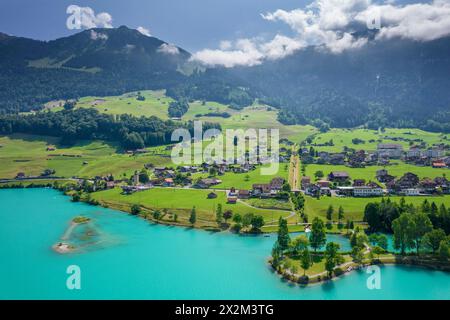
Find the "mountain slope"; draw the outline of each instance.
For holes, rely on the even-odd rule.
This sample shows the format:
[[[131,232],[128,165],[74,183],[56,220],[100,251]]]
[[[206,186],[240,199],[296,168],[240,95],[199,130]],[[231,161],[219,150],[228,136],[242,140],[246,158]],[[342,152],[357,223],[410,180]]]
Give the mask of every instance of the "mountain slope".
[[[4,34],[0,35],[0,81],[5,85],[0,91],[0,110],[11,112],[34,109],[43,103],[52,99],[73,98],[88,95],[111,95],[133,90],[166,88],[186,78],[177,70],[188,61],[190,54],[184,50],[170,45],[156,38],[145,36],[135,30],[123,26],[116,29],[96,29],[86,30],[72,36],[47,42],[9,36]]]
[[[302,123],[319,118],[335,126],[349,127],[368,123],[374,126],[395,124],[405,126],[426,125],[433,126],[433,120],[448,125],[450,118],[450,37],[428,42],[419,42],[395,39],[390,41],[372,41],[366,46],[357,50],[352,50],[339,54],[332,54],[318,48],[308,48],[284,59],[265,63],[257,67],[227,70],[230,76],[238,77],[255,91],[267,102],[283,109],[281,120],[287,123]]]

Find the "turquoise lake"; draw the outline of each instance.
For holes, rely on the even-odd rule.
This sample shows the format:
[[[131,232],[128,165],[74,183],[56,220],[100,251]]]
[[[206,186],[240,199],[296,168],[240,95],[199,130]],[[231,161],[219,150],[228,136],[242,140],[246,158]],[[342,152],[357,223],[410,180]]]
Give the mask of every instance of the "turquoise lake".
[[[450,274],[411,267],[387,266],[381,268],[381,290],[369,290],[365,284],[369,276],[364,270],[355,272],[329,283],[303,288],[285,283],[271,271],[265,262],[270,252],[276,236],[241,236],[225,233],[216,234],[197,230],[151,224],[139,218],[108,209],[70,202],[69,198],[54,190],[48,189],[23,189],[19,190],[0,190],[0,299],[450,299]],[[54,252],[50,247],[59,241],[67,228],[71,219],[79,214],[92,217],[92,223],[75,231],[71,239],[85,245],[81,253],[62,255]],[[81,270],[81,290],[70,290],[66,289],[67,269],[68,265],[78,265]],[[348,246],[346,239],[333,235],[329,240],[337,241]],[[92,234],[87,241],[84,233]]]

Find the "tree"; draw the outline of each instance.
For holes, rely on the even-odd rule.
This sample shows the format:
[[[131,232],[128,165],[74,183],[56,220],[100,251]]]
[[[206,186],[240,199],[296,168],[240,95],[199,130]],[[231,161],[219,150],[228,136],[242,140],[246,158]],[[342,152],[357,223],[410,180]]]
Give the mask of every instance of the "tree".
[[[223,219],[224,217],[226,224],[228,219],[232,218],[233,214],[231,210],[226,210],[223,214]]]
[[[430,232],[432,229],[432,224],[427,214],[425,213],[417,213],[412,215],[411,224],[411,235],[414,242],[416,248],[417,254],[419,254],[419,250],[421,246],[422,240],[422,239],[426,233]]]
[[[314,175],[316,179],[317,180],[318,180],[324,177],[324,175],[323,171],[319,170],[315,172]]]
[[[136,204],[133,204],[131,207],[131,214],[136,215],[137,215],[141,212],[141,208],[140,205]]]
[[[327,271],[330,278],[334,269],[341,261],[341,258],[338,252],[340,248],[339,244],[333,242],[329,242],[326,247],[325,252],[325,268]]]
[[[441,229],[433,229],[433,230],[425,234],[424,238],[423,236],[423,241],[426,247],[432,250],[433,253],[436,253],[440,246],[441,242],[441,241],[445,240],[446,236],[445,232]]]
[[[247,213],[243,216],[242,221],[242,223],[243,227],[247,227],[251,225],[252,223],[252,222],[254,215],[251,213]]]
[[[380,214],[380,207],[378,203],[368,203],[365,208],[364,213],[364,218],[363,220],[368,223],[369,227],[370,232],[376,232],[381,230],[382,228],[382,224]]]
[[[304,271],[304,275],[305,275],[307,270],[311,267],[312,263],[311,255],[308,248],[306,247],[301,251],[300,258],[300,265],[301,267]]]
[[[258,216],[253,216],[251,221],[252,229],[256,231],[260,231],[260,230],[264,225],[264,218],[260,215],[256,215]]]
[[[332,220],[332,216],[334,211],[334,209],[332,205],[329,205],[328,210],[327,208],[326,214],[327,220]]]
[[[379,234],[378,237],[377,242],[377,246],[381,247],[382,249],[387,250],[388,246],[388,238],[383,234]]]
[[[297,254],[308,248],[309,244],[309,242],[308,238],[304,235],[300,235],[293,240],[292,243],[291,247],[294,254]]]
[[[216,213],[216,221],[219,227],[222,222],[223,217],[222,204],[219,203],[217,206]]]
[[[147,170],[143,169],[142,169],[139,174],[139,181],[144,184],[149,182],[150,180],[149,176],[147,172]]]
[[[314,253],[318,251],[316,250],[324,246],[326,242],[326,233],[323,221],[319,218],[317,217],[313,219],[312,225],[311,232],[309,240],[312,248],[314,249]]]
[[[191,211],[191,215],[190,216],[189,221],[193,226],[196,222],[196,210],[195,206],[194,206]]]
[[[352,250],[351,255],[353,259],[354,262],[358,264],[361,264],[364,258],[364,249],[362,249],[359,247],[355,246]]]
[[[356,246],[362,249],[366,247],[366,243],[369,241],[367,235],[364,233],[360,232],[356,234]]]
[[[237,214],[234,214],[232,220],[234,221],[232,222],[238,223],[240,223],[238,224],[242,223],[242,217],[239,213],[235,213]]]
[[[383,248],[379,246],[375,246],[373,247],[371,252],[376,255],[378,259],[380,255],[386,252],[387,251]]]
[[[280,217],[279,219],[278,238],[278,242],[281,249],[283,251],[287,250],[289,246],[290,242],[290,238],[287,224],[287,220]]]
[[[278,241],[276,241],[272,249],[272,259],[273,257],[272,263],[275,268],[277,268],[280,264],[282,253],[282,251],[279,246]]]
[[[412,227],[411,215],[407,213],[403,213],[396,219],[392,222],[392,226],[394,233],[394,248],[401,251],[401,254],[404,255],[407,249],[413,247],[413,239],[411,231]]]
[[[442,240],[444,241],[441,241],[438,251],[439,255],[439,258],[444,261],[446,261],[449,259],[450,255],[450,248],[447,241],[446,240]]]
[[[338,213],[338,220],[340,221],[344,219],[344,210],[342,206],[339,206]]]

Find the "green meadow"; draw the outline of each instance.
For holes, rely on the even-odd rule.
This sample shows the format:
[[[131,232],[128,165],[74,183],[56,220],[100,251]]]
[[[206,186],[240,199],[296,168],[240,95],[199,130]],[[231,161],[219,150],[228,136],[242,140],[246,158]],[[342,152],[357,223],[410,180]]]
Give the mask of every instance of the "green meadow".
[[[148,90],[144,91],[140,91],[141,95],[146,99],[142,101],[137,100],[138,92],[132,92],[124,94],[120,96],[94,97],[91,96],[80,98],[76,105],[77,108],[94,108],[103,113],[115,115],[124,114],[130,114],[134,116],[155,116],[162,119],[168,119],[168,109],[169,103],[173,100],[165,95],[165,90],[153,91]],[[51,110],[57,111],[62,109],[62,107],[55,107]]]
[[[386,169],[388,173],[398,178],[408,172],[416,174],[421,178],[433,178],[447,174],[449,171],[445,168],[434,168],[430,166],[424,167],[417,166],[398,161],[392,161],[392,165],[386,166],[368,166],[364,168],[353,168],[342,165],[330,165],[310,164],[306,165],[306,170],[305,175],[314,179],[314,174],[318,171],[322,171],[326,177],[331,171],[345,171],[350,175],[351,179],[364,179],[367,181],[376,181],[376,171],[382,169]]]
[[[45,169],[56,169],[56,176],[63,177],[76,177],[90,178],[100,175],[112,174],[118,178],[124,174],[129,175],[140,169],[147,163],[152,163],[156,165],[171,165],[171,158],[164,155],[164,147],[149,148],[149,153],[134,156],[118,152],[118,146],[101,141],[79,141],[76,145],[69,147],[59,146],[59,139],[52,137],[18,134],[8,136],[0,136],[0,163],[0,178],[14,178],[18,172],[23,172],[27,175],[38,175]],[[48,145],[57,146],[55,151],[46,151]]]
[[[221,104],[213,102],[206,102],[204,105],[200,102],[195,102],[190,104],[190,107],[187,113],[183,116],[183,120],[199,120],[217,123],[220,123],[223,129],[242,129],[257,128],[278,129],[280,132],[280,138],[286,138],[297,143],[301,142],[308,136],[317,132],[317,129],[311,126],[291,125],[287,126],[280,123],[277,119],[277,110],[268,106],[255,105],[244,108],[241,110],[235,110]],[[232,116],[228,118],[216,117],[195,117],[195,115],[203,115],[210,112],[227,112]]]
[[[112,207],[116,204],[127,204],[131,206],[133,204],[138,204],[148,209],[166,209],[170,212],[174,212],[180,215],[180,219],[188,219],[193,206],[196,206],[197,220],[204,220],[208,222],[215,222],[215,211],[218,204],[222,204],[224,210],[231,210],[235,214],[237,213],[242,215],[248,213],[258,214],[263,216],[267,224],[276,222],[280,216],[285,217],[289,216],[290,212],[286,211],[262,209],[253,208],[239,202],[235,204],[228,204],[226,198],[226,192],[216,190],[217,198],[208,200],[207,196],[212,190],[183,189],[171,188],[156,188],[134,193],[130,195],[122,195],[119,188],[92,193],[92,197],[97,200]]]
[[[419,139],[423,140],[429,146],[440,143],[448,143],[447,136],[445,134],[428,132],[418,129],[401,129],[389,128],[382,131],[363,129],[332,129],[325,133],[320,133],[314,136],[312,143],[315,144],[323,144],[332,140],[334,145],[332,146],[315,146],[314,148],[319,151],[336,152],[341,152],[345,146],[359,150],[377,150],[377,143],[394,143],[403,145],[405,150],[409,149],[410,140],[414,143],[414,140]],[[355,144],[351,141],[356,138],[366,141],[363,143]]]
[[[311,222],[314,217],[318,216],[324,219],[326,218],[326,211],[331,204],[334,208],[333,220],[337,220],[337,211],[340,205],[344,208],[345,214],[345,219],[351,219],[357,221],[362,221],[366,204],[370,202],[380,202],[382,198],[381,197],[369,198],[339,197],[330,197],[324,196],[317,199],[306,195],[305,212]],[[442,203],[449,207],[450,204],[450,195],[443,196],[429,196],[405,197],[406,203],[408,204],[412,203],[413,205],[418,206],[427,198],[430,203],[435,202],[439,207]],[[402,197],[394,196],[390,196],[391,201],[399,202]]]
[[[213,188],[220,189],[228,189],[234,187],[237,189],[251,189],[253,184],[257,184],[266,183],[270,182],[274,177],[283,177],[287,182],[289,170],[286,163],[280,163],[277,172],[273,174],[267,175],[262,175],[261,169],[265,167],[259,166],[254,170],[247,173],[239,173],[227,172],[223,175],[219,175],[214,177],[222,181],[220,184],[213,186]],[[192,174],[193,179],[200,178],[198,177],[205,178],[210,176],[206,173]]]

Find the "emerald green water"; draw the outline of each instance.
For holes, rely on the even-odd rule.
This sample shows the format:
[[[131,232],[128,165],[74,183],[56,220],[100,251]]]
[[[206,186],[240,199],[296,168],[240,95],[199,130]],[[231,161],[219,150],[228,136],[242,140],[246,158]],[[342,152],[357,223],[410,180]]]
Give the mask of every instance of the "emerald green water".
[[[0,190],[0,299],[7,299],[450,299],[450,275],[446,273],[407,267],[390,266],[381,268],[381,290],[367,290],[366,281],[369,276],[365,271],[354,272],[338,280],[325,284],[303,288],[283,282],[264,264],[276,237],[247,237],[228,234],[214,234],[203,231],[149,224],[141,219],[108,209],[70,202],[68,197],[49,189]],[[58,242],[73,217],[81,214],[91,217],[93,223],[76,229],[70,240],[83,247],[81,253],[65,255],[55,253],[50,246]],[[78,265],[81,269],[81,290],[67,290],[66,285],[66,268],[70,265]],[[329,239],[348,246],[347,240],[334,236]]]

